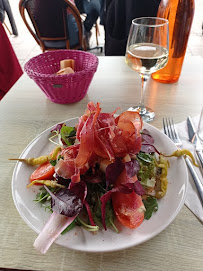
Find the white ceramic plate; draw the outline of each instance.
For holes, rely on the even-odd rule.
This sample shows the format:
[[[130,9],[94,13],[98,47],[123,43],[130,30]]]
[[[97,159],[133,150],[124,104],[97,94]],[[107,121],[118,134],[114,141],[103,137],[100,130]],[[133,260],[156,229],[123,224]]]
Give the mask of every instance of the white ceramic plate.
[[[111,230],[100,230],[97,234],[93,234],[81,228],[77,227],[66,234],[60,236],[56,241],[57,244],[76,250],[90,252],[99,252],[114,251],[131,247],[142,243],[154,237],[166,228],[174,219],[180,210],[184,203],[188,181],[187,169],[183,158],[170,158],[170,167],[168,173],[168,189],[164,198],[159,201],[159,208],[157,212],[153,214],[149,220],[144,220],[141,226],[135,229],[128,229],[123,227],[121,232],[118,234]],[[29,175],[33,172],[33,168],[23,163],[18,162],[14,170],[12,182],[12,191],[14,202],[19,213],[23,219],[36,233],[40,232],[51,214],[46,211],[33,201],[39,188],[35,187],[26,188],[26,186],[29,182]],[[41,155],[49,154],[53,148],[53,144],[49,142],[50,132],[53,126],[40,134],[28,145],[21,155],[21,158],[37,157]],[[155,140],[155,145],[158,150],[167,154],[171,154],[177,148],[170,139],[159,131],[159,130],[148,124],[144,124],[144,127],[148,129]],[[74,126],[79,119],[76,118],[65,121],[68,126]]]

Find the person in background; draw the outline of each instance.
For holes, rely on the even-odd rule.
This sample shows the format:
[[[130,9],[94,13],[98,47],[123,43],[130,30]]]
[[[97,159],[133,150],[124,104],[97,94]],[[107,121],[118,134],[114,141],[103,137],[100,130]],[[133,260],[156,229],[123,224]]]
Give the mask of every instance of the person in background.
[[[159,5],[162,0],[105,0],[105,21],[104,25],[105,33],[105,55],[125,55],[126,46],[130,27],[131,23],[134,18],[143,17],[156,17]]]
[[[13,35],[18,36],[18,32],[16,24],[14,18],[11,8],[10,4],[8,0],[0,0],[0,20],[3,25],[5,19],[5,15],[7,15],[12,29]]]
[[[12,46],[4,29],[1,22],[0,23],[0,101],[4,96],[16,82],[19,79],[23,73],[22,69],[19,63]]]
[[[93,26],[96,22],[100,15],[101,9],[101,1],[104,1],[102,0],[75,0],[75,2],[76,6],[81,14],[85,13],[87,15],[84,22],[85,34],[87,45],[88,48],[89,46],[89,42],[91,35],[91,30]]]
[[[70,48],[71,48],[78,44],[79,42],[79,33],[78,26],[76,20],[73,15],[74,14],[71,14],[68,10],[67,13],[67,25],[69,36],[70,44]],[[74,0],[70,0],[71,3],[75,6],[76,6]]]

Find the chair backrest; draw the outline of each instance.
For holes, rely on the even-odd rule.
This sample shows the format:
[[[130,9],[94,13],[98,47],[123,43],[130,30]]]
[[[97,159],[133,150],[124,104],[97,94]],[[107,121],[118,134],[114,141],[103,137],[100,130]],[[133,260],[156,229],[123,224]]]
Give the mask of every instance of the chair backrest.
[[[19,10],[22,18],[25,24],[32,35],[36,41],[40,46],[43,52],[47,50],[66,49],[79,49],[86,50],[83,34],[83,27],[79,12],[75,5],[68,0],[20,0],[19,5]]]

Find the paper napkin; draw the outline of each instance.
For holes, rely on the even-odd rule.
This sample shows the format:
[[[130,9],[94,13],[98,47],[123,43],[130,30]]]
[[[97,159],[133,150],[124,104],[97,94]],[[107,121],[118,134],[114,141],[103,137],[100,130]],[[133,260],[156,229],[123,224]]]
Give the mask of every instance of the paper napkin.
[[[203,222],[203,207],[201,202],[194,182],[190,174],[190,172],[188,172],[189,177],[189,181],[187,194],[186,197],[185,204],[199,219],[199,220]],[[176,124],[176,127],[180,138],[183,144],[182,148],[187,149],[193,154],[197,163],[199,162],[196,154],[194,145],[190,142],[189,141],[187,126],[187,125],[186,121]],[[199,168],[194,166],[195,170],[199,177],[203,184],[203,171],[199,165]],[[194,123],[195,128],[197,129],[199,119],[199,115],[191,119],[195,122]]]

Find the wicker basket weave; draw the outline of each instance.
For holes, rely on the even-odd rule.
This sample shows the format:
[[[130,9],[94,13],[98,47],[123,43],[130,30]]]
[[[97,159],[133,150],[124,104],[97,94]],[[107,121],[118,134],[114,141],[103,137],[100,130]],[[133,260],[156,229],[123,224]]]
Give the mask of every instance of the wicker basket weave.
[[[98,64],[98,60],[97,56],[88,52],[81,51],[75,50],[57,50],[43,53],[31,59],[25,64],[24,68],[29,77],[35,81],[35,82],[52,102],[63,104],[73,103],[82,100],[86,94],[89,86],[97,69]],[[66,59],[75,59],[75,73],[71,74],[60,75],[56,75],[56,72],[60,70],[60,61]]]

